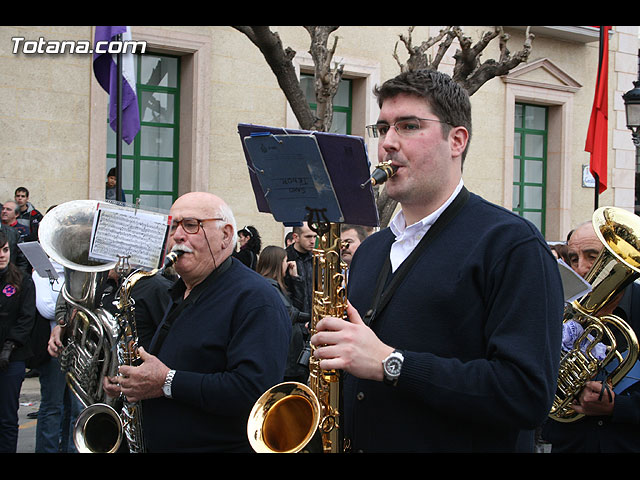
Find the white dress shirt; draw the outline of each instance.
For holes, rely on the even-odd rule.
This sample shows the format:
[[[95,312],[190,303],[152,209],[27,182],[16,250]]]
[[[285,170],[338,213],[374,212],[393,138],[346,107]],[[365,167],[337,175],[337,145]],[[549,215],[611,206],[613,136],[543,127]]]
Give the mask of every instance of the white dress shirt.
[[[395,240],[391,248],[390,255],[392,271],[394,272],[410,254],[420,241],[429,229],[435,222],[446,208],[452,203],[463,187],[462,178],[453,193],[441,207],[421,220],[411,225],[407,226],[402,210],[397,213],[390,223],[390,229],[395,236]]]

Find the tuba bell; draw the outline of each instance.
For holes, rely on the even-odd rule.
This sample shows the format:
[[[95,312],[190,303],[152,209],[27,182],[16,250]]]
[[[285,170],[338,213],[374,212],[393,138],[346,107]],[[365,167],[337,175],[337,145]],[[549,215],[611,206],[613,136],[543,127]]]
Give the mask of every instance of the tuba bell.
[[[39,242],[48,256],[64,267],[65,282],[61,293],[66,301],[72,308],[72,313],[67,320],[62,340],[63,348],[60,357],[61,369],[66,372],[67,384],[85,407],[97,403],[111,403],[102,388],[102,378],[106,375],[112,376],[117,370],[117,359],[114,352],[118,334],[118,327],[112,314],[100,306],[100,292],[109,272],[117,262],[98,262],[89,259],[90,243],[94,216],[99,202],[91,200],[76,200],[59,205],[44,215],[39,228]]]
[[[257,453],[340,453],[346,450],[341,419],[342,407],[342,373],[338,370],[322,370],[318,361],[312,354],[309,361],[309,386],[298,382],[283,382],[272,387],[263,394],[253,406],[247,425],[247,434],[251,446]],[[340,224],[321,221],[310,222],[308,226],[318,234],[317,246],[313,251],[313,287],[310,331],[313,336],[318,321],[326,316],[345,318],[347,305],[344,270],[346,266],[341,260]]]
[[[636,363],[639,349],[638,340],[632,328],[621,317],[610,314],[599,314],[619,296],[623,290],[640,276],[640,218],[625,210],[614,207],[601,207],[593,213],[592,222],[595,232],[604,247],[585,278],[592,288],[586,295],[566,306],[563,318],[563,326],[576,331],[570,347],[562,350],[556,394],[549,416],[553,420],[566,423],[578,420],[584,416],[576,412],[571,406],[588,380],[599,380],[612,389],[620,382]]]

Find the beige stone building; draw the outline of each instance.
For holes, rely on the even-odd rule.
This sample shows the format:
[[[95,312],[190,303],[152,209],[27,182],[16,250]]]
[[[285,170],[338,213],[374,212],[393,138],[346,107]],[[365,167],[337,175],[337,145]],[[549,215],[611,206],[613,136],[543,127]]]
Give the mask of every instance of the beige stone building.
[[[123,180],[128,202],[140,196],[143,204],[166,209],[174,197],[189,191],[211,191],[226,199],[233,208],[239,225],[255,225],[263,236],[263,245],[283,243],[284,227],[257,210],[237,129],[239,122],[296,129],[297,123],[260,51],[242,34],[229,26],[132,26],[133,39],[146,42],[146,53],[137,57],[142,129],[136,142],[124,149]],[[562,240],[573,226],[590,217],[594,204],[594,190],[582,173],[590,158],[584,147],[594,95],[598,57],[598,29],[591,27],[536,27],[530,60],[503,77],[492,79],[472,96],[474,130],[470,151],[465,163],[464,180],[469,189],[496,203],[534,219],[549,241]],[[0,161],[0,202],[12,198],[15,187],[27,186],[35,206],[43,211],[49,206],[78,198],[103,199],[106,172],[114,163],[114,136],[106,124],[108,99],[93,75],[91,54],[26,53],[20,49],[30,41],[92,40],[94,26],[4,26],[0,28]],[[392,51],[399,35],[407,32],[407,26],[348,26],[339,28],[336,59],[344,65],[345,81],[335,125],[337,131],[365,137],[370,152],[376,152],[375,140],[366,139],[365,125],[376,122],[378,111],[372,92],[373,86],[400,72]],[[626,125],[622,96],[638,77],[639,26],[614,26],[609,41],[609,152],[608,189],[599,197],[599,204],[634,208],[636,152]],[[300,74],[310,73],[309,37],[303,27],[271,27],[279,32],[283,45],[297,51],[294,63]],[[512,37],[509,44],[511,52],[521,49],[525,28],[505,27]],[[413,37],[419,41],[437,33],[439,27],[417,27]],[[491,27],[466,26],[463,31],[475,39]],[[442,70],[453,68],[452,50]],[[497,55],[496,45],[482,59]]]

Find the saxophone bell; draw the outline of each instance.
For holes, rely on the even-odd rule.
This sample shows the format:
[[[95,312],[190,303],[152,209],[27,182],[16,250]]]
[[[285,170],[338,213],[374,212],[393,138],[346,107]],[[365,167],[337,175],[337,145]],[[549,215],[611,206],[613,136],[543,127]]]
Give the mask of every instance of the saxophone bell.
[[[341,418],[342,410],[342,379],[340,370],[322,370],[318,361],[312,354],[309,361],[309,386],[298,382],[283,382],[268,389],[253,406],[247,425],[247,435],[252,448],[257,452],[274,453],[341,453],[347,450]],[[344,319],[347,305],[344,273],[346,266],[340,259],[340,224],[325,222],[309,223],[309,227],[318,234],[318,243],[313,252],[313,279],[312,310],[310,328],[311,335],[315,334],[317,322],[327,315]],[[311,346],[312,353],[315,347]]]

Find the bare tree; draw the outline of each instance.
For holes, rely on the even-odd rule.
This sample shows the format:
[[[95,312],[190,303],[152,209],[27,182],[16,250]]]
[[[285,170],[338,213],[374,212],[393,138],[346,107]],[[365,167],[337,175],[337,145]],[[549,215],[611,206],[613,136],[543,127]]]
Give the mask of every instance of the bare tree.
[[[453,56],[455,62],[452,78],[466,89],[471,97],[483,84],[495,77],[507,74],[512,69],[529,58],[534,35],[530,33],[530,26],[526,29],[525,39],[522,49],[512,56],[506,45],[510,37],[501,26],[497,26],[491,31],[483,33],[477,43],[473,44],[471,38],[465,35],[459,26],[450,26],[442,28],[437,35],[433,36],[417,45],[413,44],[413,33],[415,26],[408,29],[408,35],[399,34],[400,41],[395,44],[393,56],[402,71],[413,71],[421,69],[427,69],[438,70],[442,59],[457,38],[460,47]],[[387,196],[385,189],[381,189],[376,195],[376,199],[380,220],[380,225],[388,225],[394,212],[397,202]],[[481,63],[480,58],[483,52],[495,37],[499,37],[499,47],[500,55],[499,60],[489,59]],[[409,56],[405,64],[401,62],[398,53],[398,46],[401,41],[405,47]],[[430,48],[438,46],[434,57],[429,53]]]
[[[476,43],[457,26],[446,26],[438,34],[417,45],[413,46],[413,32],[415,27],[409,27],[407,35],[401,33],[392,53],[402,71],[424,69],[438,69],[446,53],[456,40],[459,47],[453,56],[455,63],[452,78],[459,83],[472,95],[485,83],[494,77],[506,74],[529,57],[534,36],[527,27],[524,44],[521,50],[512,55],[507,47],[509,36],[500,25],[481,35]],[[334,26],[304,26],[311,38],[309,52],[314,62],[314,75],[317,112],[312,111],[301,87],[292,60],[297,53],[289,47],[284,48],[277,32],[272,32],[268,26],[232,26],[247,36],[261,51],[274,74],[302,129],[321,131],[329,131],[333,117],[333,100],[343,73],[343,67],[334,61],[338,38],[334,36],[332,46],[328,47],[331,34],[340,27]],[[387,227],[397,203],[388,197],[384,188],[375,187],[376,199],[381,227]],[[491,59],[481,62],[480,58],[488,45],[497,37],[499,41],[499,60]],[[405,47],[409,56],[405,64],[401,62],[397,51],[400,41]],[[436,45],[437,49],[433,58],[429,50]]]
[[[252,43],[258,47],[274,74],[302,129],[320,131],[329,131],[333,117],[333,100],[342,77],[343,66],[335,63],[333,59],[337,45],[338,37],[334,37],[332,46],[328,48],[330,35],[340,27],[336,26],[304,26],[311,38],[309,52],[314,62],[314,78],[317,109],[315,114],[311,109],[302,89],[292,61],[297,52],[290,47],[284,48],[277,32],[272,32],[268,26],[234,26],[232,27],[246,35]]]
[[[524,44],[521,50],[512,55],[506,46],[510,37],[504,30],[502,26],[497,26],[491,31],[483,33],[479,41],[474,45],[470,36],[466,36],[459,26],[450,26],[442,28],[439,33],[414,47],[412,35],[415,27],[409,27],[407,36],[400,33],[399,37],[410,56],[405,64],[401,63],[397,52],[398,42],[396,43],[393,54],[402,71],[422,69],[430,69],[437,70],[445,54],[457,38],[460,47],[453,56],[455,63],[452,78],[466,89],[471,97],[482,85],[494,77],[504,75],[521,63],[527,61],[531,51],[531,46],[534,36],[527,27]],[[489,59],[481,63],[480,59],[483,52],[490,43],[496,36],[499,40],[499,47],[500,55],[498,60]],[[439,43],[435,57],[431,58],[428,50]]]

